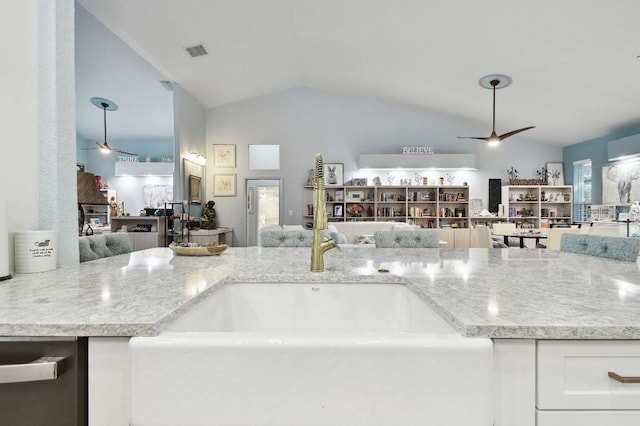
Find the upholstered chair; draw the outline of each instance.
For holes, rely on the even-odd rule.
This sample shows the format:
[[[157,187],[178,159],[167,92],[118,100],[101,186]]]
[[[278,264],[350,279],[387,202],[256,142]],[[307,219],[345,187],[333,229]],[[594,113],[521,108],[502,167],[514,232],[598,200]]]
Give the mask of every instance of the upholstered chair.
[[[560,251],[576,253],[623,261],[637,262],[640,251],[640,238],[609,237],[596,235],[572,234],[566,233],[561,236]]]
[[[375,248],[439,248],[439,238],[436,230],[420,231],[378,231],[374,232]]]

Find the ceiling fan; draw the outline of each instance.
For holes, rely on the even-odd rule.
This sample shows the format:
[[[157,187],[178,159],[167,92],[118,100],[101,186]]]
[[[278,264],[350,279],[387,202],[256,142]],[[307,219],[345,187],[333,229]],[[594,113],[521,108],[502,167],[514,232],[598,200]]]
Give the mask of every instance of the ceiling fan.
[[[491,74],[480,78],[479,83],[482,87],[493,90],[493,117],[492,132],[490,136],[486,137],[459,137],[457,138],[477,139],[486,141],[490,145],[494,146],[503,140],[511,136],[530,129],[535,128],[535,126],[531,126],[515,130],[499,135],[495,132],[495,93],[496,89],[500,89],[506,87],[511,84],[512,80],[511,78],[505,75],[497,74]]]
[[[107,141],[107,134],[106,111],[114,111],[118,109],[118,105],[109,100],[103,98],[95,97],[91,98],[91,103],[97,107],[103,109],[104,135],[104,141],[100,142],[96,141],[97,148],[84,148],[87,149],[100,149],[103,153],[116,152],[128,155],[137,156],[137,154],[132,152],[111,147]]]

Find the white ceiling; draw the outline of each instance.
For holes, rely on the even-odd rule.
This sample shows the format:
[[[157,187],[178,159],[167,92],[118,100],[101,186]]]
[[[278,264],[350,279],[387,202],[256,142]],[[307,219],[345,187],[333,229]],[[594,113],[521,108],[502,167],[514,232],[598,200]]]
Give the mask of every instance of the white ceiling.
[[[640,122],[640,34],[640,2],[636,0],[548,0],[526,1],[502,0],[176,0],[78,0],[91,13],[168,78],[180,84],[208,108],[298,86],[307,86],[399,102],[449,114],[476,124],[487,137],[491,129],[491,91],[479,87],[478,80],[486,74],[501,73],[513,77],[512,85],[497,92],[496,130],[499,134],[532,124],[538,127],[514,137],[563,146],[602,136]],[[202,43],[210,55],[192,59],[183,48]]]

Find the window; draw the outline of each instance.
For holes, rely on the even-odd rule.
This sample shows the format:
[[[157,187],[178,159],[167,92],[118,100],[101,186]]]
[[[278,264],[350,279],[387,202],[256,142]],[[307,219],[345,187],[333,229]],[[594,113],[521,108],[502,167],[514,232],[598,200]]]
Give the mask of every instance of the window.
[[[573,220],[575,222],[587,221],[587,214],[588,206],[592,201],[592,163],[591,159],[585,159],[583,160],[575,161],[573,164],[573,179],[574,185],[573,189],[574,193]]]
[[[279,145],[249,145],[249,170],[280,170],[280,162]]]

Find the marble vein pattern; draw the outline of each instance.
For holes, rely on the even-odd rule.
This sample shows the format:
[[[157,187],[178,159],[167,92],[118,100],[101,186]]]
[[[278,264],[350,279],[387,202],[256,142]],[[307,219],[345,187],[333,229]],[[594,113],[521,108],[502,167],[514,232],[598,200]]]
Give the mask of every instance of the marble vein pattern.
[[[310,248],[286,248],[232,247],[219,256],[194,257],[174,255],[168,248],[156,248],[92,261],[43,273],[17,275],[12,279],[0,283],[0,336],[155,336],[169,323],[219,288],[236,282],[263,283],[297,282],[348,283],[396,283],[408,286],[463,336],[474,337],[550,339],[640,339],[640,263],[622,262],[571,253],[531,249],[417,249],[345,248],[342,253],[334,249],[325,255],[325,272],[309,273]]]

